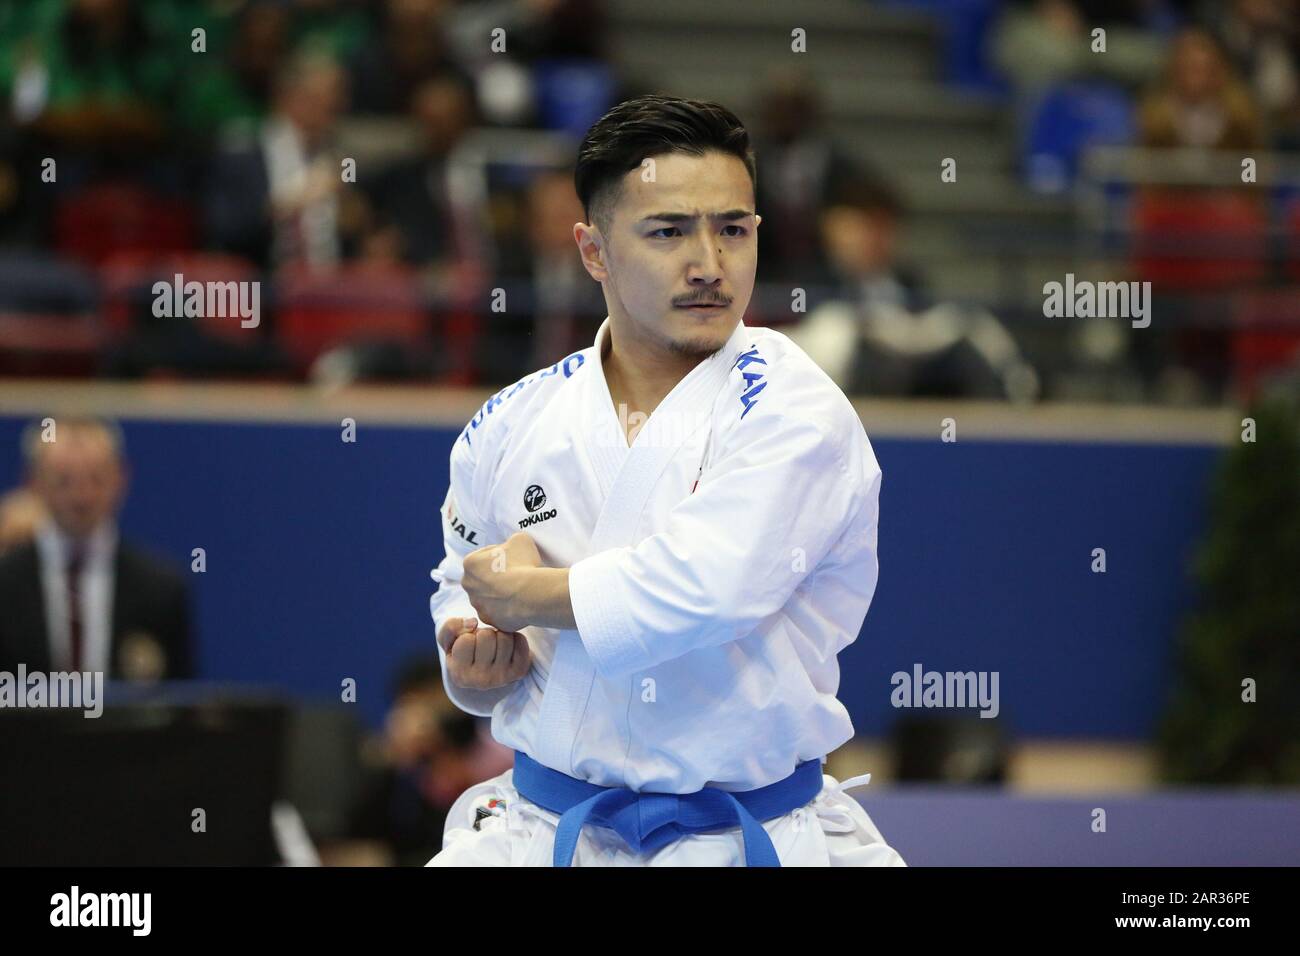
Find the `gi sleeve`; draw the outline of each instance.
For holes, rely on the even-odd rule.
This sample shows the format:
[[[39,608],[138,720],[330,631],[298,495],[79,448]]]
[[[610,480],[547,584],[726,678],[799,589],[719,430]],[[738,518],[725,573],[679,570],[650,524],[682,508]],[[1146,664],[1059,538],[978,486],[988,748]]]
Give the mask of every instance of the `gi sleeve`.
[[[701,648],[719,645],[749,635],[763,619],[781,609],[849,528],[862,551],[853,555],[874,588],[877,571],[875,537],[880,471],[864,435],[859,449],[844,446],[855,438],[836,439],[811,422],[775,417],[761,435],[717,461],[694,493],[672,509],[664,529],[631,547],[609,549],[583,559],[569,568],[570,597],[579,634],[599,673],[610,679],[629,675]]]
[[[430,576],[441,585],[429,600],[436,635],[448,618],[479,617],[462,586],[464,557],[472,551],[489,544],[487,523],[479,517],[473,496],[477,452],[461,437],[454,446],[450,458],[450,483],[442,508],[442,530],[446,555]],[[487,690],[464,688],[450,680],[445,650],[438,644],[444,686],[451,700],[464,711],[475,716],[490,716],[496,704],[512,692],[513,684]]]

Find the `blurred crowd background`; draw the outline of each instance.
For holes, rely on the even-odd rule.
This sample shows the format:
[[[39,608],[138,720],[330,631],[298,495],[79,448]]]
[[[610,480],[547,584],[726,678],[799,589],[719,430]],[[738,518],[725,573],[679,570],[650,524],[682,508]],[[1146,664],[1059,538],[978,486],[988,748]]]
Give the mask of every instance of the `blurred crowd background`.
[[[28,713],[32,734],[0,734],[0,767],[32,783],[0,790],[0,862],[102,861],[424,863],[439,847],[445,814],[460,791],[508,767],[512,756],[444,693],[426,610],[450,446],[463,422],[455,389],[495,390],[590,343],[606,306],[575,252],[572,161],[583,132],[616,101],[647,91],[716,100],[737,111],[755,139],[761,227],[758,284],[745,321],[787,331],[851,394],[903,400],[865,422],[888,476],[882,539],[891,573],[845,663],[841,693],[862,736],[839,776],[870,768],[885,780],[1014,785],[1029,790],[1149,789],[1161,782],[1292,784],[1300,777],[1300,712],[1275,689],[1294,685],[1300,528],[1295,412],[1259,414],[1264,445],[1236,443],[1237,408],[1300,371],[1300,4],[1291,0],[826,0],[794,4],[707,0],[0,0],[0,393],[24,398],[0,414],[0,586],[0,663],[98,667],[125,687],[228,681],[227,709],[182,703],[168,726],[122,705],[97,722]],[[879,691],[895,668],[914,661],[1001,669],[1016,702],[998,722],[897,713]],[[184,388],[147,399],[85,386],[119,380],[274,385],[388,383],[455,388],[397,390],[355,459],[337,440],[334,389],[237,390],[251,399],[211,414]],[[1051,402],[1199,406],[1195,421],[1155,416],[1145,444],[1020,442],[1019,405]],[[888,431],[923,396],[1007,403],[956,466],[935,458],[930,426]],[[1044,315],[1045,282],[1150,281],[1150,321]],[[183,281],[261,283],[258,323],[227,315],[157,317],[153,285]],[[240,831],[200,845],[152,822],[192,802],[189,788]],[[1105,542],[1131,571],[1082,584],[1061,567],[1082,541]],[[359,706],[309,703],[336,694],[341,673],[356,676]],[[1271,688],[1257,709],[1236,702],[1239,673]],[[420,429],[400,429],[409,403],[440,403]],[[1027,753],[1016,737],[1102,742]],[[182,573],[197,542],[216,557],[204,575]],[[289,688],[294,702],[250,698],[259,682]],[[34,439],[48,409],[63,430],[57,445]],[[1234,430],[1227,453],[1200,426]],[[1179,640],[1193,593],[1206,607]],[[260,810],[277,799],[273,847]],[[1140,861],[1170,860],[1164,849],[1131,848]],[[793,28],[807,30],[807,53],[791,51]]]
[[[0,375],[415,381],[499,387],[588,344],[605,311],[599,288],[578,266],[570,227],[583,217],[571,184],[571,161],[582,132],[615,101],[653,90],[724,102],[743,118],[755,139],[762,216],[759,284],[746,321],[789,329],[849,393],[1211,404],[1254,393],[1261,378],[1293,365],[1300,336],[1300,17],[1294,0],[911,0],[783,4],[522,0],[4,0],[0,11]],[[152,314],[152,282],[182,274],[187,281],[261,280],[261,323],[248,329],[227,318],[159,319]],[[1045,318],[1043,283],[1075,278],[1152,282],[1152,325],[1143,330],[1116,319]],[[808,30],[807,53],[791,52],[793,27]]]

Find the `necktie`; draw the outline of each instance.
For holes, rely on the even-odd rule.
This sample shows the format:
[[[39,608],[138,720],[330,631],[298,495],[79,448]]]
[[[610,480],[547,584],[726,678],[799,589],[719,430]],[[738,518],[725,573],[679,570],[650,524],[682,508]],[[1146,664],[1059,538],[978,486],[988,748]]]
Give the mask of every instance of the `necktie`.
[[[81,671],[84,654],[83,641],[83,627],[81,597],[81,573],[83,569],[85,556],[84,549],[80,544],[72,544],[70,548],[66,570],[68,613],[68,629],[70,644],[70,670]]]

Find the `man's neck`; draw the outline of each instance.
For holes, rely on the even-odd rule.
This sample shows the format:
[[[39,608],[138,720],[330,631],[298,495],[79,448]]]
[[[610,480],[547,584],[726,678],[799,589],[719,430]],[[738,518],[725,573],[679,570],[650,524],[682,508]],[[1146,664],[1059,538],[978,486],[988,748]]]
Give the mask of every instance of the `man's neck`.
[[[640,412],[648,417],[668,393],[703,360],[669,354],[647,348],[645,344],[626,337],[616,337],[612,319],[601,351],[601,361],[609,390],[616,407],[620,404],[626,405],[629,413]]]

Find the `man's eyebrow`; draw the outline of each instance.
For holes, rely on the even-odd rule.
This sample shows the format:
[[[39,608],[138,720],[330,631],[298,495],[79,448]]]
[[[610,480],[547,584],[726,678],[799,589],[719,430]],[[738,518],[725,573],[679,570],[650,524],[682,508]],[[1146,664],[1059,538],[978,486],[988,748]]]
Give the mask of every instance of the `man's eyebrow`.
[[[674,213],[665,212],[644,216],[640,222],[652,221],[651,220],[677,223],[692,222],[697,220],[700,216],[683,213]],[[742,209],[734,209],[723,212],[709,214],[709,218],[722,221],[734,221],[754,216],[753,211]]]

